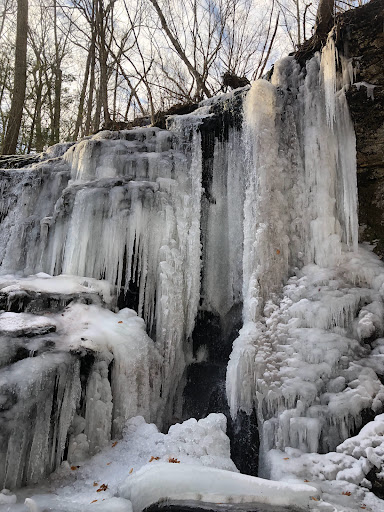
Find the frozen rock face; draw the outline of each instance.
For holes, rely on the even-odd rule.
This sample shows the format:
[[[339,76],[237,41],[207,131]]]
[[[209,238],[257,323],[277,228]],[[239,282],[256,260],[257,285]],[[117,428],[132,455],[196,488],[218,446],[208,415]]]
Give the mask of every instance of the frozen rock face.
[[[26,275],[38,272],[47,272],[52,275],[65,274],[105,279],[124,293],[132,284],[138,288],[138,312],[145,320],[149,329],[154,335],[167,361],[164,372],[172,371],[177,381],[184,369],[184,354],[182,345],[192,331],[199,298],[200,248],[201,152],[197,134],[190,128],[192,139],[186,152],[179,144],[178,139],[169,132],[152,129],[135,130],[124,132],[102,132],[71,147],[63,156],[37,165],[29,170],[4,172],[4,214],[1,245],[1,269],[4,274],[20,272]],[[163,394],[165,401],[174,388],[165,377]]]
[[[0,314],[0,390],[1,402],[0,417],[1,433],[0,442],[0,480],[5,487],[14,488],[25,484],[36,483],[59,466],[64,456],[72,463],[78,463],[103,448],[113,435],[118,436],[127,418],[141,413],[149,420],[159,418],[160,374],[162,358],[145,331],[144,323],[133,310],[123,309],[116,314],[106,309],[102,297],[110,297],[109,287],[105,282],[89,279],[88,284],[98,298],[95,304],[90,303],[89,290],[84,291],[85,303],[75,303],[74,297],[80,294],[81,285],[75,277],[54,277],[18,279],[17,284],[4,288],[33,288],[39,293],[38,283],[43,280],[40,291],[45,293],[53,283],[57,294],[60,290],[62,302],[72,304],[57,311],[42,310],[39,314],[7,312]]]
[[[0,481],[9,488],[35,482],[57,467],[65,456],[75,463],[101,449],[112,436],[119,436],[126,419],[139,414],[162,425],[172,413],[173,398],[185,366],[187,351],[184,347],[192,331],[200,294],[200,234],[201,148],[196,127],[191,126],[185,143],[175,134],[157,129],[100,133],[75,145],[60,145],[50,149],[40,162],[20,170],[2,171],[2,190],[0,251],[1,271],[0,289],[1,381],[1,460]],[[123,309],[117,314],[113,313],[120,296],[120,307],[130,286],[137,291],[136,307],[156,341],[156,346],[146,333],[144,321],[131,310]]]
[[[172,131],[150,128],[116,132],[101,132],[76,144],[57,145],[19,170],[2,170],[2,227],[0,239],[0,306],[4,312],[0,317],[0,326],[3,340],[0,361],[5,375],[17,373],[19,365],[26,369],[32,357],[35,368],[27,388],[44,389],[34,403],[46,411],[41,417],[49,443],[41,458],[35,461],[31,470],[28,457],[36,436],[35,428],[26,429],[23,452],[16,458],[10,434],[4,435],[2,445],[4,465],[2,479],[9,488],[34,482],[54,469],[63,457],[76,464],[101,449],[109,439],[120,435],[126,419],[139,414],[159,425],[169,424],[180,409],[180,401],[175,400],[186,364],[192,357],[191,337],[200,300],[200,307],[216,314],[223,326],[233,324],[233,307],[241,303],[242,271],[237,249],[242,243],[243,184],[241,163],[240,123],[230,127],[222,122],[235,117],[227,112],[234,95],[224,98],[227,106],[205,105],[190,117],[175,116],[170,123]],[[70,406],[66,404],[64,426],[60,432],[60,449],[51,431],[64,413],[61,397],[56,404],[56,382],[60,377],[64,392],[70,394]],[[32,414],[26,391],[15,391],[4,377],[3,395],[16,394],[17,409],[27,418]],[[133,306],[145,323],[124,309],[115,315],[117,304]],[[6,423],[14,416],[9,433],[22,417],[9,411],[3,418]],[[210,109],[221,111],[212,131]],[[238,117],[242,107],[239,94],[237,99]],[[48,362],[38,371],[41,357]],[[201,259],[206,268],[201,279]],[[46,396],[54,397],[50,407],[47,401]],[[144,332],[145,327],[155,343]]]

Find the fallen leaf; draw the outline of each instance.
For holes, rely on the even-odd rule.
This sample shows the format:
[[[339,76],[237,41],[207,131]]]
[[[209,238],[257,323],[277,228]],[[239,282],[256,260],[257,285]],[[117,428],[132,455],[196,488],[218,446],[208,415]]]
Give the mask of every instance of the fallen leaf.
[[[96,499],[92,501],[91,504],[97,502],[99,500]]]
[[[112,447],[115,447],[116,446],[118,442],[116,440],[112,445]]]
[[[108,466],[112,463],[110,462],[106,464],[108,465]]]
[[[119,324],[123,323],[123,321],[118,321]]]
[[[132,474],[133,470],[133,468],[131,468],[131,471],[130,469],[129,474]]]
[[[151,462],[154,460],[159,460],[159,457],[157,457],[151,456],[151,459],[148,461]]]
[[[108,485],[106,484],[102,484],[99,489],[98,488],[96,492],[106,491],[108,489]]]
[[[280,250],[277,249],[276,252],[277,256],[278,255],[280,254]]]
[[[289,457],[287,457],[282,460],[289,460]]]
[[[79,466],[71,466],[71,470],[73,470],[73,471],[78,469],[79,468],[81,467]]]
[[[98,482],[94,481],[93,486],[98,486]]]
[[[351,492],[347,491],[346,492],[342,492],[342,495],[349,496],[351,496]]]
[[[311,499],[315,501],[320,501],[318,499],[312,496]]]
[[[168,460],[169,463],[180,463],[180,462],[177,458],[173,458],[171,456]]]
[[[306,479],[303,481],[308,483],[310,481]]]
[[[359,508],[366,509],[366,506],[362,506]]]

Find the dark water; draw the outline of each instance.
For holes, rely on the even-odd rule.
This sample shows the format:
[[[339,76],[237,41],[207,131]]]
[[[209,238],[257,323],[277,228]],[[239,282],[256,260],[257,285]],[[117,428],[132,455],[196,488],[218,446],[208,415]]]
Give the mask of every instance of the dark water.
[[[252,503],[246,504],[226,504],[204,503],[188,500],[184,501],[162,501],[147,508],[144,512],[210,512],[208,511],[217,512],[297,512],[304,510],[294,507],[284,507]]]

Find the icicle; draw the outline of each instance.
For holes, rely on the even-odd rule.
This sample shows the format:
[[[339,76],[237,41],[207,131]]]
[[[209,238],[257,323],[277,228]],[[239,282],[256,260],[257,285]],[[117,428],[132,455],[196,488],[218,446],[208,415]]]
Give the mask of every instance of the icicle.
[[[337,82],[336,63],[338,59],[338,53],[335,44],[333,31],[328,35],[327,44],[323,49],[321,55],[321,73],[322,71],[321,79],[323,83],[325,98],[326,113],[328,126],[332,127],[336,117],[335,98]]]

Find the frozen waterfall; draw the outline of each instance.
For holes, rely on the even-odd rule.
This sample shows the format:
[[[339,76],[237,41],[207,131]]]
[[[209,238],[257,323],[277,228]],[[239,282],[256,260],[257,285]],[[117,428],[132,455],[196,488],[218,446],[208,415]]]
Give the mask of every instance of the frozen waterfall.
[[[244,151],[246,155],[246,196],[244,210],[244,245],[243,268],[244,325],[234,345],[227,371],[227,392],[233,417],[240,409],[249,413],[256,408],[261,433],[260,470],[265,475],[270,474],[265,456],[270,449],[291,447],[306,452],[329,452],[361,426],[363,413],[381,411],[384,398],[384,388],[375,372],[379,368],[370,358],[371,348],[366,340],[383,334],[383,269],[381,263],[366,249],[358,249],[358,238],[355,136],[345,97],[345,89],[350,84],[341,82],[336,71],[337,55],[331,34],[322,55],[314,56],[302,70],[293,58],[282,59],[275,67],[271,82],[260,80],[254,83],[244,103]]]
[[[172,426],[167,435],[158,432],[183,419],[183,394],[190,366],[214,361],[220,346],[204,338],[204,323],[197,347],[194,331],[199,315],[214,318],[221,342],[228,342],[240,319],[243,325],[234,342],[226,374],[226,386],[231,422],[242,414],[256,417],[260,440],[259,472],[262,476],[283,479],[279,464],[293,456],[299,461],[349,449],[357,429],[384,409],[384,340],[384,266],[368,247],[358,246],[358,235],[355,136],[345,96],[349,63],[338,55],[331,33],[326,47],[301,67],[292,56],[276,63],[271,81],[259,80],[247,88],[203,102],[192,114],[168,118],[168,131],[151,127],[115,132],[103,131],[76,143],[53,146],[24,168],[1,170],[0,246],[0,485],[12,489],[41,482],[53,472],[56,479],[80,470],[76,493],[90,478],[99,461],[105,466],[118,461],[108,496],[117,505],[147,486],[146,474],[158,482],[159,472],[146,468],[121,490],[123,498],[115,498],[122,480],[149,462],[161,469],[172,461],[172,476],[180,462],[237,471],[230,459],[223,414]],[[254,498],[254,480],[239,476],[229,499],[243,503],[245,489]],[[117,439],[135,462],[131,470],[112,451]],[[288,491],[307,503],[316,490],[302,487]],[[181,485],[195,496],[199,489],[185,481],[193,470],[180,471]],[[368,449],[363,467],[370,471],[375,465]],[[367,486],[364,470],[352,482]],[[290,475],[301,474],[293,464]],[[208,479],[219,473],[207,470]],[[69,486],[64,499],[71,500]]]

